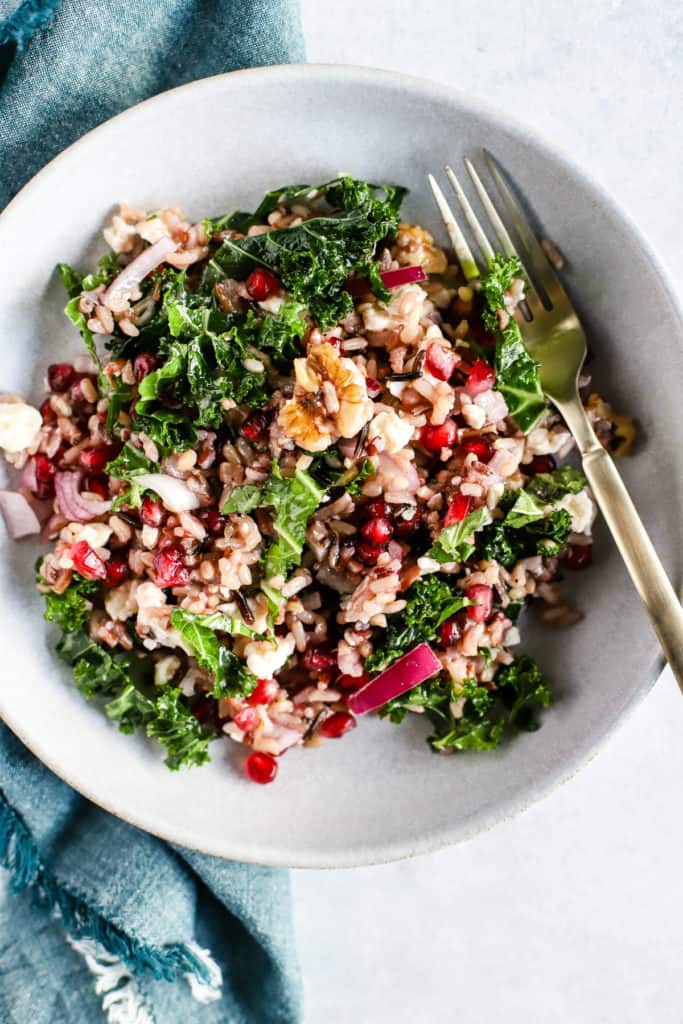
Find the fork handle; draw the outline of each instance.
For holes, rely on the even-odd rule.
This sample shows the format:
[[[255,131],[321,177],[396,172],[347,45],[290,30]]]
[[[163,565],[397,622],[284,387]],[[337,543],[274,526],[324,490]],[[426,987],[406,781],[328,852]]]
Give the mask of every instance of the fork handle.
[[[683,609],[632,501],[611,457],[597,439],[589,426],[594,441],[582,454],[583,468],[593,493],[646,609],[665,655],[683,693]]]

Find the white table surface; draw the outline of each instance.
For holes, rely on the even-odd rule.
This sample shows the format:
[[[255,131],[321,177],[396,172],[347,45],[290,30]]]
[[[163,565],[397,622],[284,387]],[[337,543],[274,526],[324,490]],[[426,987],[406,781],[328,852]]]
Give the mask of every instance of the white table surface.
[[[679,1024],[683,1019],[683,870],[683,703],[669,671],[593,762],[573,780],[516,819],[455,848],[407,862],[344,872],[293,872],[296,918],[307,1000],[307,1024],[487,1024],[497,1021],[513,1024]],[[533,124],[565,148],[618,196],[680,281],[683,269],[683,190],[680,185],[683,156],[683,7],[674,0],[524,0],[490,0],[475,5],[456,0],[301,0],[310,62],[359,64],[401,70],[466,89]]]

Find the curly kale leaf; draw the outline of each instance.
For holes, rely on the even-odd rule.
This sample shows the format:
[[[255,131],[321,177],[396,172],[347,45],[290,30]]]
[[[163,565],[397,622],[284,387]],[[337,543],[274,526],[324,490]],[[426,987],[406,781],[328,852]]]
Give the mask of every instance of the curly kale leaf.
[[[526,487],[526,491],[545,503],[552,503],[560,500],[568,494],[576,494],[582,491],[587,485],[587,479],[581,471],[571,466],[565,466],[554,471],[535,475]]]
[[[352,312],[353,302],[345,287],[348,276],[358,268],[363,269],[372,261],[377,245],[395,230],[405,190],[391,186],[378,186],[344,176],[316,188],[297,187],[296,195],[301,195],[303,189],[324,198],[329,209],[295,226],[238,239],[226,239],[213,258],[229,277],[244,279],[256,266],[264,266],[272,270],[296,299],[306,305],[321,329],[326,330]],[[277,195],[292,199],[291,189],[269,194],[253,216],[265,217]],[[243,216],[238,229],[244,230],[250,218]],[[238,226],[235,220],[230,226]]]
[[[428,642],[436,637],[439,626],[458,611],[470,603],[462,591],[454,590],[446,579],[431,573],[417,581],[405,594],[406,608],[388,617],[382,647],[374,651],[366,661],[366,667],[369,673],[380,672],[400,656],[423,642]]]
[[[475,550],[474,536],[491,521],[490,513],[485,506],[471,513],[462,520],[442,530],[438,537],[437,541],[428,552],[428,556],[443,564],[449,562],[465,562]]]
[[[88,621],[92,608],[92,601],[102,588],[99,582],[88,580],[74,573],[71,584],[63,592],[58,594],[52,591],[44,593],[46,605],[44,616],[47,621],[54,621],[63,631],[67,632],[82,629]],[[39,576],[37,581],[42,582]]]
[[[548,556],[556,556],[568,540],[572,524],[571,515],[565,509],[549,509],[546,503],[529,493],[528,489],[516,492],[516,497],[504,520],[490,525],[483,530],[477,540],[477,551],[483,559],[499,561],[505,568],[511,569],[520,559],[537,554]]]
[[[529,353],[525,345],[518,325],[512,316],[505,327],[501,328],[497,313],[505,310],[505,293],[515,278],[523,277],[522,267],[517,257],[507,257],[497,254],[490,260],[488,268],[481,281],[481,291],[484,303],[483,317],[485,324],[497,337],[495,359],[496,379],[495,388],[503,394],[510,414],[524,433],[528,433],[538,421],[547,407],[540,380],[539,366]]]
[[[123,480],[129,485],[127,490],[114,500],[113,508],[117,509],[123,506],[138,508],[141,503],[145,488],[138,483],[136,478],[143,474],[157,473],[159,469],[158,465],[154,463],[139,449],[134,447],[130,442],[126,442],[115,459],[108,463],[105,471],[111,476]]]
[[[257,680],[246,668],[241,660],[218,637],[217,632],[255,636],[240,620],[229,619],[220,614],[204,615],[197,615],[182,609],[174,609],[171,614],[171,625],[179,631],[194,654],[197,661],[213,678],[214,683],[212,695],[217,698],[232,696],[248,696],[254,688]]]

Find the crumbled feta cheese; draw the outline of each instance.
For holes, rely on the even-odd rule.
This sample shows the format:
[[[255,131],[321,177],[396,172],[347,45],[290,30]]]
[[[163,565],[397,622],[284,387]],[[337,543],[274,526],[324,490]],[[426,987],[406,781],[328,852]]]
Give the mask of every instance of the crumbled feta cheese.
[[[384,441],[384,451],[390,454],[395,453],[408,445],[413,435],[414,427],[410,422],[402,418],[392,409],[388,408],[376,414],[369,425],[369,439],[380,438]]]
[[[258,303],[260,309],[261,309],[267,313],[277,314],[285,301],[285,297],[274,295],[263,300]]]
[[[176,673],[181,664],[180,659],[174,655],[167,655],[156,662],[154,670],[154,682],[156,686],[162,686],[168,683]]]
[[[35,439],[42,426],[42,417],[38,410],[22,401],[14,401],[10,402],[2,401],[0,405],[0,446],[10,453],[16,453],[30,446]]]
[[[138,608],[136,596],[136,590],[138,586],[138,580],[129,580],[117,587],[106,591],[104,602],[107,613],[112,620],[119,621],[125,621],[137,612]]]
[[[154,216],[138,225],[137,232],[144,240],[151,244],[155,243],[165,236],[169,236],[170,232],[168,227],[160,217]]]
[[[391,316],[386,309],[378,304],[365,304],[360,309],[363,321],[364,327],[367,331],[376,332],[387,330],[392,326],[393,321]]]
[[[485,424],[487,417],[486,412],[479,406],[472,403],[467,404],[462,404],[461,413],[466,423],[473,429],[481,429]]]
[[[111,528],[105,523],[90,523],[86,524],[70,523],[69,528],[74,539],[74,544],[76,541],[85,540],[91,547],[98,548],[103,547],[107,544],[112,532]]]
[[[566,494],[553,508],[567,510],[572,518],[572,530],[576,533],[589,534],[596,514],[596,508],[586,488],[576,494]]]
[[[248,668],[258,679],[270,679],[286,662],[293,652],[295,647],[295,640],[291,633],[282,639],[278,639],[277,646],[269,641],[251,641],[244,647],[244,654]]]

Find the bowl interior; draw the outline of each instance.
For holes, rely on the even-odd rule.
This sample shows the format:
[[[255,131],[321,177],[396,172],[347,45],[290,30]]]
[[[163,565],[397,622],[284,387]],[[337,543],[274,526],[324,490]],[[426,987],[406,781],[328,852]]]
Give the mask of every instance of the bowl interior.
[[[567,279],[592,339],[594,384],[617,408],[637,416],[641,437],[636,455],[620,468],[666,565],[678,583],[681,565],[677,520],[667,510],[682,506],[681,481],[677,471],[682,331],[678,312],[648,249],[608,198],[546,145],[462,96],[406,77],[358,69],[291,67],[246,72],[206,80],[151,100],[101,127],[59,157],[28,186],[0,218],[0,260],[3,388],[40,397],[45,366],[79,347],[61,312],[65,298],[52,270],[59,259],[84,267],[105,248],[99,237],[104,218],[118,200],[149,208],[178,203],[194,218],[253,206],[267,188],[293,181],[322,181],[340,171],[410,187],[404,215],[442,234],[424,176],[487,145],[525,190],[548,236],[560,245],[568,260]],[[566,631],[541,630],[530,614],[523,625],[524,647],[536,656],[553,680],[557,700],[538,733],[523,736],[493,754],[440,757],[430,755],[419,716],[400,728],[368,719],[343,742],[287,755],[275,786],[256,788],[236,769],[242,751],[228,743],[215,745],[209,767],[173,775],[144,739],[122,736],[76,692],[53,654],[32,580],[37,545],[1,541],[6,570],[0,577],[0,634],[5,660],[0,706],[4,719],[52,769],[96,802],[144,828],[209,853],[270,864],[337,866],[392,859],[458,840],[508,815],[575,770],[638,694],[651,683],[658,663],[657,645],[613,545],[598,524],[593,571],[566,579],[566,595],[586,613],[580,624]],[[654,364],[669,368],[652,387],[643,369]]]

